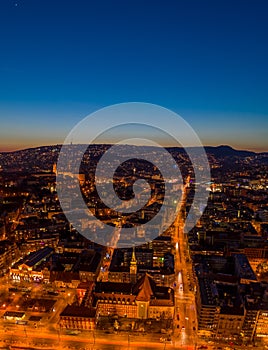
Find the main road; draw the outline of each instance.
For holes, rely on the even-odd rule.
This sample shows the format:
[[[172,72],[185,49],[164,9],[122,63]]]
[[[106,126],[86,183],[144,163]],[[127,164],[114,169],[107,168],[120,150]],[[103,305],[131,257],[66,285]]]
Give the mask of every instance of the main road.
[[[175,272],[175,305],[174,328],[174,342],[178,345],[186,345],[184,346],[196,345],[197,341],[196,329],[197,329],[195,298],[194,292],[189,290],[189,280],[192,273],[192,266],[189,260],[187,245],[187,237],[184,232],[185,222],[185,215],[187,199],[187,190],[191,179],[188,177],[183,187],[181,199],[178,204],[178,213],[171,232],[175,264],[174,268]]]
[[[132,333],[116,334],[111,334],[107,335],[104,331],[86,331],[82,332],[77,336],[62,334],[63,332],[50,331],[45,329],[37,331],[21,326],[15,326],[13,330],[4,331],[3,329],[0,329],[0,347],[5,347],[10,346],[10,350],[42,349],[53,350],[59,349],[88,350],[134,350],[163,349],[193,350],[198,349],[193,345],[179,344],[173,341],[172,343],[159,342],[158,336],[154,337],[150,334],[145,336],[140,334],[136,335]],[[248,348],[245,345],[241,346],[227,346],[223,344],[207,344],[207,350],[213,350],[218,348],[232,350],[245,350]],[[256,350],[262,350],[264,348],[259,346],[254,348]]]
[[[174,344],[168,343],[161,343],[158,336],[152,339],[151,335],[144,336],[140,334],[138,335],[123,333],[125,334],[110,334],[108,335],[101,331],[88,332],[90,331],[82,332],[77,336],[62,334],[60,331],[54,332],[44,329],[39,331],[27,329],[27,331],[19,326],[7,331],[0,330],[0,345],[10,345],[12,349],[27,349],[35,347],[45,349],[47,348],[52,349],[74,349],[87,350],[108,349],[113,350],[122,349],[126,350],[157,349],[170,349],[174,348]],[[176,349],[193,350],[195,347],[185,346],[176,346]]]

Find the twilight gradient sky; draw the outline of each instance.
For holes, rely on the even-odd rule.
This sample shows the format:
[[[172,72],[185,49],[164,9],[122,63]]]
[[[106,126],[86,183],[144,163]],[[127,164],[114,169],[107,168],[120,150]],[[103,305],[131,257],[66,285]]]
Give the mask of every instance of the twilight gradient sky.
[[[189,122],[205,145],[228,144],[236,148],[268,151],[268,0],[105,0],[0,0],[0,150],[11,150],[38,145],[61,143],[72,127],[84,117],[95,110],[108,105],[122,102],[137,101],[159,104],[176,112]]]

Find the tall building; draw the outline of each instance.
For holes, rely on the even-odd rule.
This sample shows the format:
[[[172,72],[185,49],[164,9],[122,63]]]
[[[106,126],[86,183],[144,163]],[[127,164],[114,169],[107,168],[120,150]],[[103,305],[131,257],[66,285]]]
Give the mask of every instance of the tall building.
[[[130,279],[131,283],[135,283],[136,282],[137,274],[137,260],[135,254],[135,247],[133,247],[132,256],[130,263]]]

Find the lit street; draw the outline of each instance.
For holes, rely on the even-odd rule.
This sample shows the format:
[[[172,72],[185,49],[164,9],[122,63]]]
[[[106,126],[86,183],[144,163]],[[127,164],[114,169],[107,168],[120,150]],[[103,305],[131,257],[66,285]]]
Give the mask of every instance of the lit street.
[[[187,194],[187,189],[190,179],[188,178],[183,188],[181,201],[178,204],[179,212],[173,225],[172,238],[174,247],[176,284],[175,291],[175,305],[174,328],[174,340],[176,345],[194,345],[197,343],[196,330],[195,332],[196,323],[195,296],[193,292],[189,291],[189,283],[186,276],[192,274],[192,267],[190,262],[187,262],[186,251],[186,242],[187,238],[184,232],[185,219],[184,214],[186,206]]]

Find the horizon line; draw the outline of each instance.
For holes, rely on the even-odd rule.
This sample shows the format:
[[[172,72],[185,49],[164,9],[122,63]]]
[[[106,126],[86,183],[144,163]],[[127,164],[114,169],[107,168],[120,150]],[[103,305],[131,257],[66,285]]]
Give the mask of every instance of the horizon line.
[[[161,145],[158,147],[171,148],[180,148],[185,149],[193,147],[202,147],[206,148],[210,147],[214,148],[225,147],[229,147],[235,151],[241,151],[252,152],[258,154],[264,153],[268,153],[268,150],[264,150],[257,148],[238,148],[228,144],[219,144],[217,145],[213,145],[193,146],[189,146],[185,147],[177,145]],[[1,149],[0,147],[0,153],[12,153],[19,152],[27,150],[40,148],[47,147],[61,147],[65,144],[61,143],[57,143],[55,144],[50,144],[26,146],[22,146],[22,148],[10,149]],[[95,143],[90,145],[113,145],[115,144],[111,142],[103,143]],[[156,147],[158,146],[142,145],[136,145],[135,146],[152,147]],[[73,145],[70,143],[69,145]],[[66,144],[64,145],[66,146],[68,145]]]

